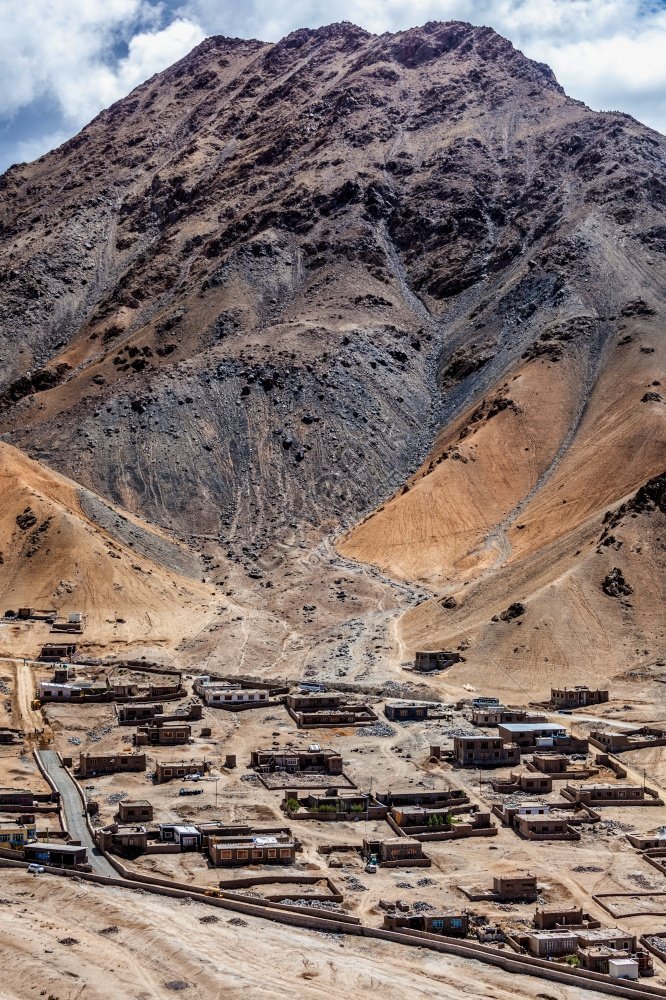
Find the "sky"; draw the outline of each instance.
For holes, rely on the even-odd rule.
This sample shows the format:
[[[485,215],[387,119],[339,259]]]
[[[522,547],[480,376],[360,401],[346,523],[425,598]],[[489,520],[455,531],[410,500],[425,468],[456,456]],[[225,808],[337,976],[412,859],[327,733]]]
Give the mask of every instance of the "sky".
[[[666,132],[666,0],[335,0],[335,4],[321,0],[0,0],[0,173],[13,163],[32,160],[74,135],[101,110],[130,92],[136,86],[182,57],[208,35],[216,34],[276,41],[293,30],[347,19],[375,33],[401,30],[433,20],[462,20],[494,28],[530,57],[550,65],[566,92],[597,110],[623,110],[660,132]]]

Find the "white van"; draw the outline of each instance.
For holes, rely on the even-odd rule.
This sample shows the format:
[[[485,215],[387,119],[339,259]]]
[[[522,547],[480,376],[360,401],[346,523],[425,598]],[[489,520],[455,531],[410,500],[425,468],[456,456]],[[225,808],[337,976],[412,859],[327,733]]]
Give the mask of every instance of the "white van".
[[[32,863],[28,867],[28,873],[35,874],[35,875],[42,874],[46,871],[43,865]]]

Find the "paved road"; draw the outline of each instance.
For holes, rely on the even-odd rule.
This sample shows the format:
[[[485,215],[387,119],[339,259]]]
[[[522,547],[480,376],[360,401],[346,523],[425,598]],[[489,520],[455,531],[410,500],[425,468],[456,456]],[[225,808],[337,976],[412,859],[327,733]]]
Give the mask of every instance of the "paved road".
[[[118,877],[118,874],[102,854],[94,843],[86,823],[80,797],[75,782],[61,764],[55,751],[49,750],[42,750],[37,752],[40,760],[45,770],[54,782],[60,793],[66,826],[72,839],[80,841],[82,845],[86,847],[89,861],[94,871],[102,875]]]

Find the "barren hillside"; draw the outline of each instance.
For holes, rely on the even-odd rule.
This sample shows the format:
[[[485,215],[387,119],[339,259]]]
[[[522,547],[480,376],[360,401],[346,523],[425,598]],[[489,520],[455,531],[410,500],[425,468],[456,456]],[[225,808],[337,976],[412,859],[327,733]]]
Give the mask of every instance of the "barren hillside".
[[[0,178],[0,430],[5,441],[82,485],[74,487],[4,448],[11,499],[2,523],[2,593],[16,603],[54,600],[74,561],[105,568],[87,582],[102,623],[129,602],[143,614],[171,617],[171,594],[205,608],[161,637],[174,653],[185,631],[190,643],[178,656],[210,656],[219,644],[218,623],[230,642],[222,662],[241,668],[336,671],[389,680],[417,646],[468,645],[468,665],[452,683],[498,676],[491,663],[516,671],[525,690],[545,687],[548,665],[615,672],[658,656],[662,512],[640,513],[602,546],[602,519],[663,469],[664,139],[622,113],[594,113],[566,96],[547,67],[530,61],[494,32],[461,23],[433,23],[395,35],[374,36],[349,24],[296,32],[275,45],[216,37],[106,111],[63,147]],[[15,522],[23,506],[34,508],[37,529],[49,519],[48,546],[29,558]],[[602,582],[617,567],[632,586],[631,608],[604,593]],[[141,536],[141,572],[115,531],[125,515]],[[515,600],[528,607],[523,625],[489,622]],[[226,597],[229,619],[216,620],[216,595]],[[419,604],[414,584],[425,587],[433,600]],[[338,558],[329,542],[344,532]],[[539,630],[528,642],[514,633]]]

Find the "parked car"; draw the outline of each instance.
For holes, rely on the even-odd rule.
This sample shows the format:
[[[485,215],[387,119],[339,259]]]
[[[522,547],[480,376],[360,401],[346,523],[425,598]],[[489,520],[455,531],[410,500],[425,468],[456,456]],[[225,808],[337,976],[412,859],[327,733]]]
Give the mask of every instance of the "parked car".
[[[370,874],[377,874],[377,866],[374,862],[370,861],[365,865],[365,871]]]
[[[184,776],[183,780],[194,781],[199,781],[202,775],[198,773],[194,773],[185,775]]]
[[[203,789],[199,788],[182,788],[178,791],[180,796],[189,796],[194,795],[203,794]]]
[[[37,875],[42,874],[46,871],[45,870],[44,866],[35,863],[31,863],[28,867],[28,873]]]

